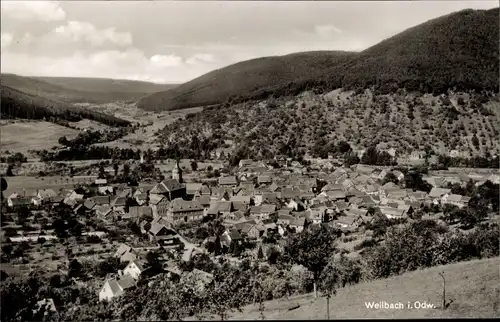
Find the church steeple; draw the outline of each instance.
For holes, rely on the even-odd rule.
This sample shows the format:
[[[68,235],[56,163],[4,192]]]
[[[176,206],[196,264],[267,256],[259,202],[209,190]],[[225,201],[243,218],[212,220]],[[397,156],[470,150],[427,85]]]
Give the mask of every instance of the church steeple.
[[[183,183],[182,174],[182,170],[179,165],[179,161],[177,158],[176,163],[176,165],[172,171],[172,178],[174,179],[176,179],[180,182],[178,183]]]

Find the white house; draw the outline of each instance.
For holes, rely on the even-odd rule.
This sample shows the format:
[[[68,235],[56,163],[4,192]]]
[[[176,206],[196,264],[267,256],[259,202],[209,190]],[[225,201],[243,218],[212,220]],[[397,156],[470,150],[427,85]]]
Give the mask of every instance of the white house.
[[[134,261],[130,261],[123,271],[123,275],[127,275],[131,276],[135,280],[139,279],[140,275],[145,271],[144,266],[141,262],[137,260],[132,260]]]
[[[99,301],[109,300],[120,295],[127,289],[131,288],[135,286],[135,282],[132,277],[126,275],[118,280],[114,279],[108,279],[104,284],[99,293]]]

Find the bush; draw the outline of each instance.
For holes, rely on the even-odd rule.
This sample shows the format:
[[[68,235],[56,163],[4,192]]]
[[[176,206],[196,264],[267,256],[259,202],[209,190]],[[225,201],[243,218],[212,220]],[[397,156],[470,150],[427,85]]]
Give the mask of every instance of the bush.
[[[354,246],[354,250],[356,251],[360,250],[364,248],[372,247],[376,245],[377,245],[377,243],[375,239],[371,238],[366,238],[368,239],[364,239],[360,244]]]

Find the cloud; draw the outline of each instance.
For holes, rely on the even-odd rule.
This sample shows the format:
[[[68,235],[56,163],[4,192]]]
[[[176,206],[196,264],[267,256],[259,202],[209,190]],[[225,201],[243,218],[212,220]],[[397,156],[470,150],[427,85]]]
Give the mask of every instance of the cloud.
[[[13,19],[23,21],[58,21],[66,19],[66,13],[60,6],[58,1],[1,1],[1,14]]]
[[[316,33],[321,36],[328,36],[334,33],[339,34],[343,32],[341,29],[333,25],[318,25],[320,26],[315,26],[315,33]]]
[[[1,68],[3,72],[11,73],[29,76],[108,77],[108,78],[150,81],[160,83],[178,83],[188,81],[208,72],[213,69],[214,65],[199,60],[194,64],[187,63],[192,57],[184,60],[179,55],[158,53],[150,56],[136,48],[129,48],[124,50],[106,50],[90,53],[79,51],[71,55],[59,57],[6,52],[2,53]],[[196,56],[208,58],[210,56],[200,55],[193,55]]]
[[[162,67],[168,67],[179,66],[184,63],[183,62],[182,58],[180,56],[172,55],[154,55],[150,58],[150,62],[155,66]]]
[[[1,33],[1,49],[4,49],[8,47],[12,43],[13,39],[13,35],[9,33]]]
[[[53,30],[53,34],[54,34],[60,37],[65,41],[78,42],[84,41],[89,43],[96,48],[107,44],[111,44],[123,47],[132,45],[132,35],[128,32],[119,32],[114,29],[116,28],[110,28],[99,30],[92,24],[88,22],[74,21],[69,21],[66,25],[60,26]]]
[[[186,60],[186,63],[192,65],[192,64],[203,63],[211,63],[215,62],[215,58],[213,54],[199,53],[201,54],[196,54],[192,56]]]

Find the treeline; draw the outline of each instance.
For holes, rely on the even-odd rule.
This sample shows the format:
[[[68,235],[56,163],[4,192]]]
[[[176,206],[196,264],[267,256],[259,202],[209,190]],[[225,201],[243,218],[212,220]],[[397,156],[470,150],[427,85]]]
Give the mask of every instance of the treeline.
[[[101,130],[95,131],[89,130],[79,133],[77,137],[69,141],[65,136],[59,138],[59,143],[67,147],[74,148],[84,146],[88,146],[94,144],[114,141],[121,138],[129,133],[134,128],[128,127],[117,128],[119,129],[107,130]]]
[[[433,169],[447,169],[451,167],[457,167],[480,168],[493,168],[497,169],[500,168],[499,155],[486,157],[479,156],[475,156],[471,158],[453,157],[448,156],[444,155],[439,155],[437,164],[431,167]]]
[[[94,111],[72,106],[67,106],[62,103],[27,94],[5,86],[1,86],[1,110],[2,118],[17,118],[43,120],[51,121],[64,120],[72,122],[77,122],[83,119],[88,119],[102,123],[111,126],[128,126],[131,124],[129,121],[118,118],[114,116]]]
[[[103,146],[95,146],[75,145],[64,149],[52,152],[45,150],[39,152],[40,161],[64,161],[87,160],[105,159],[128,160],[139,160],[141,157],[141,150],[137,149],[122,148]],[[192,154],[186,154],[185,149],[180,149],[176,146],[171,146],[167,147],[163,147],[155,151],[149,149],[143,152],[144,154],[144,160],[147,162],[155,160],[186,158],[192,157]]]

